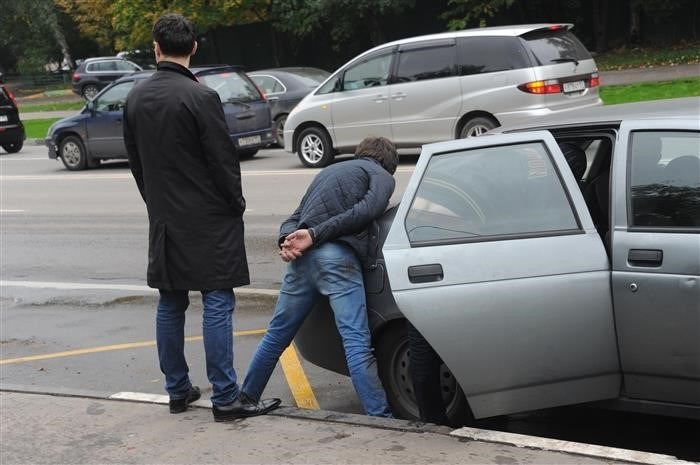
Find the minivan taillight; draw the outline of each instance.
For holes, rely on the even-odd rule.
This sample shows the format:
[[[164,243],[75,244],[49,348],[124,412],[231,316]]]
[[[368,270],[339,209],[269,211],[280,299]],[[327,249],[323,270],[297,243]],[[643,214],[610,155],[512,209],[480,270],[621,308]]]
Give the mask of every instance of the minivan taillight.
[[[595,73],[591,75],[591,76],[588,87],[596,87],[600,85],[600,79],[598,74],[596,73]]]
[[[535,81],[523,84],[518,86],[518,90],[519,89],[524,92],[534,94],[554,94],[562,92],[562,85],[556,80],[549,80],[547,81]]]

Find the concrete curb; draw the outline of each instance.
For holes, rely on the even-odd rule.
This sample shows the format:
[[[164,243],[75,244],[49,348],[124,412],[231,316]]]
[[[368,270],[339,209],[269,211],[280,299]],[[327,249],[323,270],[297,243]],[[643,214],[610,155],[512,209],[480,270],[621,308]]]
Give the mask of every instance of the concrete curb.
[[[683,465],[692,463],[667,455],[601,446],[509,433],[466,427],[454,430],[448,427],[404,420],[379,418],[362,415],[318,410],[308,410],[291,407],[281,407],[267,415],[330,423],[414,433],[429,433],[451,437],[463,441],[475,441],[509,445],[521,448],[557,452],[606,460],[646,465]],[[0,385],[0,392],[94,399],[115,402],[128,402],[167,405],[169,396],[146,393],[123,392],[111,393],[99,391],[54,388],[50,391],[45,388],[10,384]],[[196,408],[211,409],[211,403],[206,400],[199,400],[191,405]]]

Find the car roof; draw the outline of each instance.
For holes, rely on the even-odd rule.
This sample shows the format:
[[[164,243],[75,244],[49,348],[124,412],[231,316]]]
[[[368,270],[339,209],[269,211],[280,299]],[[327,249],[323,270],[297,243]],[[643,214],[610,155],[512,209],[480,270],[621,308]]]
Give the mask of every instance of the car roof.
[[[83,60],[83,63],[87,63],[95,61],[106,60],[117,60],[128,61],[126,58],[117,56],[106,56],[102,57],[95,57],[87,58]]]
[[[640,120],[661,118],[666,119],[679,119],[697,118],[700,114],[700,97],[690,97],[686,98],[678,98],[590,107],[582,109],[559,112],[555,114],[534,119],[530,118],[521,122],[493,129],[488,133],[499,133],[532,129],[585,125],[592,126],[618,126],[623,120]]]
[[[301,72],[316,71],[331,74],[326,71],[322,69],[314,67],[282,67],[278,68],[274,68],[262,69],[248,72],[249,75],[260,74],[285,73],[295,74]]]

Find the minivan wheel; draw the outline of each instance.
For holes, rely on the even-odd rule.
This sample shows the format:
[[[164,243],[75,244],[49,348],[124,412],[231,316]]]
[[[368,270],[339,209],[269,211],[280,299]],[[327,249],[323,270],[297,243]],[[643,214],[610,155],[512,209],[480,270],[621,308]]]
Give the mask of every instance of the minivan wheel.
[[[287,119],[287,114],[281,115],[275,120],[276,142],[279,147],[284,147],[284,137],[283,133],[285,124]]]
[[[77,136],[69,136],[61,141],[59,148],[59,154],[63,163],[68,170],[75,171],[86,169],[87,161],[87,155],[82,141]]]
[[[392,412],[396,417],[411,420],[419,420],[419,414],[411,378],[409,358],[410,354],[408,340],[403,321],[392,325],[382,332],[379,339],[376,343],[376,349],[379,375],[383,383]],[[465,395],[457,382],[447,367],[443,363],[440,372],[442,391],[448,419],[451,425],[465,425],[473,420]]]
[[[82,90],[82,94],[83,96],[86,100],[90,100],[94,98],[97,94],[99,91],[98,87],[95,85],[89,84],[85,86],[84,86]]]
[[[467,121],[462,127],[460,134],[460,138],[473,137],[479,136],[489,130],[494,128],[498,126],[493,120],[487,117],[476,117]]]
[[[309,127],[301,132],[299,139],[298,156],[300,160],[305,166],[317,168],[327,166],[333,159],[334,155],[330,139],[328,135],[323,129],[316,127]]]
[[[23,142],[24,141],[20,140],[19,141],[7,143],[2,145],[2,147],[6,152],[11,153],[16,153],[20,151],[23,146]]]

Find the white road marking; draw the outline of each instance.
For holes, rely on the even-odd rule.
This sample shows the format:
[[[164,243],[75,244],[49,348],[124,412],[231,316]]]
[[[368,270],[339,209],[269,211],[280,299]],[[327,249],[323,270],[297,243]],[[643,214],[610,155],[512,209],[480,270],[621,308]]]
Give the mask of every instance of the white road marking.
[[[0,213],[16,213],[25,212],[25,210],[13,209],[0,209]]]
[[[158,290],[142,285],[120,284],[96,283],[47,282],[25,281],[0,280],[0,287],[18,287],[48,289],[75,290],[105,290],[130,291],[152,293],[158,292]],[[273,289],[239,288],[235,288],[234,292],[239,295],[246,295],[259,294],[271,296],[277,296],[280,291]]]
[[[526,435],[466,427],[451,431],[450,435],[481,441],[490,442],[551,451],[556,451],[612,460],[617,460],[650,465],[678,465],[691,463],[676,458],[672,456],[625,449],[573,442]]]
[[[48,157],[38,158],[24,158],[18,157],[12,158],[8,158],[2,157],[4,158],[0,158],[0,161],[40,161],[49,160],[49,158]]]

